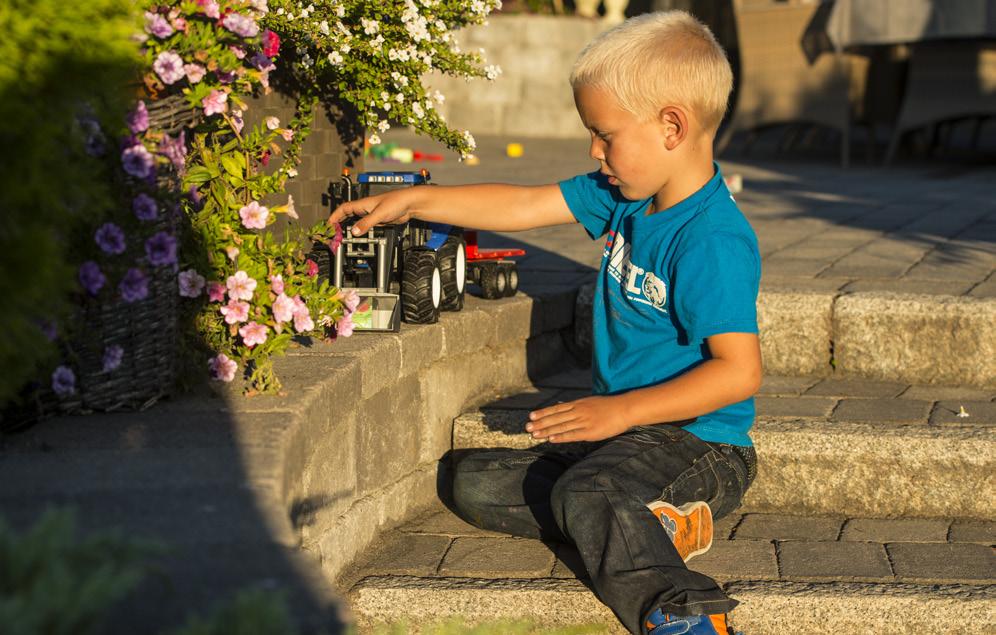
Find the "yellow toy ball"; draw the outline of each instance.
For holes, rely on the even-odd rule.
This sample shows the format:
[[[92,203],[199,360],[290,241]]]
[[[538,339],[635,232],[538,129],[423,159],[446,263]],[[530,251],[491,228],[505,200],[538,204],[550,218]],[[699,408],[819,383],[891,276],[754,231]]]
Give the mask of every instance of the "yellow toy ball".
[[[506,148],[506,155],[511,158],[518,158],[523,156],[524,150],[523,146],[518,143],[509,143]]]
[[[480,164],[480,159],[475,155],[471,154],[466,156],[463,160],[464,165],[471,166],[476,166]]]

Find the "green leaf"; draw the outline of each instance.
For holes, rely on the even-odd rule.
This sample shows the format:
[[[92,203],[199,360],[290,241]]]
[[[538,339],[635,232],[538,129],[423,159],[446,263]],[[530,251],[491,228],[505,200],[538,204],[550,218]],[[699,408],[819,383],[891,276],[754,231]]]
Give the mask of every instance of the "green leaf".
[[[188,168],[184,181],[184,186],[197,185],[201,185],[212,179],[212,175],[206,167],[200,166]]]
[[[226,154],[221,156],[221,161],[226,171],[232,176],[242,180],[244,176],[244,160],[240,162],[241,155]]]

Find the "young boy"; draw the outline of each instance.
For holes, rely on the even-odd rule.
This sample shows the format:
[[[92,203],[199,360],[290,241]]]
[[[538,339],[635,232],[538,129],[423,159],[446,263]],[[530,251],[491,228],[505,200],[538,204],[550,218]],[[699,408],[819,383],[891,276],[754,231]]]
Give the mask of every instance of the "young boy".
[[[503,232],[580,222],[594,240],[608,234],[594,300],[593,396],[531,412],[525,429],[537,439],[554,443],[589,441],[593,450],[580,454],[503,450],[470,455],[455,470],[454,497],[461,514],[481,527],[527,537],[567,541],[576,545],[596,592],[632,633],[727,635],[726,614],[736,605],[710,577],[688,570],[683,561],[711,545],[712,520],[735,510],[754,476],[756,461],[748,432],[754,420],[753,395],[760,385],[761,367],[755,308],[761,262],[755,236],[730,195],[712,158],[712,141],[726,107],[733,79],[727,59],[709,30],[683,11],[641,15],[599,36],[580,54],[570,78],[580,118],[591,135],[590,156],[599,162],[600,170],[551,185],[527,187],[493,184],[402,189],[340,205],[329,218],[331,223],[356,215],[355,234],[377,224],[419,219]]]

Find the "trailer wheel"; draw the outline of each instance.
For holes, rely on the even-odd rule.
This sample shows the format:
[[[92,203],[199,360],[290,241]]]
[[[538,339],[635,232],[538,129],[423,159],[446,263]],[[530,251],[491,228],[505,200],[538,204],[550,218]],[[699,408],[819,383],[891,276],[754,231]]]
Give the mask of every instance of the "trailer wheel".
[[[405,253],[401,290],[402,309],[404,320],[410,323],[425,324],[438,322],[442,293],[441,276],[436,252],[428,249],[410,249]]]
[[[465,242],[462,236],[450,235],[438,251],[438,257],[442,288],[442,298],[441,309],[447,311],[458,311],[463,309],[467,275]]]
[[[507,281],[499,267],[497,262],[485,262],[480,264],[480,285],[485,299],[493,299],[500,298],[504,294]]]
[[[511,261],[503,261],[498,264],[502,271],[502,275],[505,280],[505,288],[502,297],[509,297],[514,296],[518,288],[518,276],[516,263]]]

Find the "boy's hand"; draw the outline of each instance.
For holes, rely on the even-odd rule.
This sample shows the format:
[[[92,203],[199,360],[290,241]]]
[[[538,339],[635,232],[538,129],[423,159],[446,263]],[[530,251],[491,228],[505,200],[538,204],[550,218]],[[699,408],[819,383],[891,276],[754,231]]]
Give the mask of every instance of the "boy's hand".
[[[526,431],[531,433],[534,438],[556,443],[580,441],[598,441],[621,434],[631,427],[625,422],[617,398],[610,396],[590,396],[575,401],[559,404],[531,412],[529,416],[530,422],[526,426]]]
[[[408,221],[412,218],[410,191],[415,188],[405,188],[378,195],[345,202],[340,205],[333,211],[328,220],[328,224],[338,223],[350,217],[356,217],[360,219],[353,226],[352,231],[353,235],[363,235],[374,225],[401,223]]]

